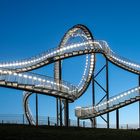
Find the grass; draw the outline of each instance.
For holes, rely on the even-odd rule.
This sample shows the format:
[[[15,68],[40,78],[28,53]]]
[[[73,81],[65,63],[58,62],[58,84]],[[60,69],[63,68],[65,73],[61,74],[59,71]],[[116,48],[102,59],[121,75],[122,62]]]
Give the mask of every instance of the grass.
[[[140,130],[124,130],[106,129],[101,129],[83,128],[69,127],[71,128],[61,127],[55,127],[39,126],[37,129],[35,126],[17,125],[0,125],[0,140],[24,140],[28,139],[33,140],[60,140],[58,139],[65,140],[106,140],[140,140]]]

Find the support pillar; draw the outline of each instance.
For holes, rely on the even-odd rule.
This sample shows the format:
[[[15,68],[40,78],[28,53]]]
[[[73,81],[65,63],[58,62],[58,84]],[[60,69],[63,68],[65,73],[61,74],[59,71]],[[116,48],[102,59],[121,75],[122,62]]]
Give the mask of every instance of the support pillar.
[[[80,125],[80,121],[78,117],[77,118],[77,124],[78,128]]]
[[[138,101],[139,103],[139,129],[140,127],[140,100]],[[138,85],[140,88],[140,74],[138,77]],[[139,91],[139,97],[140,95],[140,89]]]
[[[105,64],[94,76],[93,74],[92,81],[92,93],[93,107],[95,104],[95,82],[102,90],[103,92],[104,90],[105,95],[105,97],[104,95],[102,99],[101,97],[101,99],[97,104],[97,105],[103,101],[104,99],[109,100],[109,77],[108,64],[109,62],[106,58],[105,63]],[[106,87],[103,87],[96,79],[96,78],[105,68],[106,73],[105,77],[106,75],[106,81],[105,84],[106,82]],[[107,113],[106,118],[105,120],[104,117],[100,116],[106,123],[107,124],[107,128],[109,128],[109,113]],[[96,125],[96,119],[94,118],[90,119],[92,120],[92,126],[95,127],[96,127],[97,123]],[[107,104],[107,109],[109,107]]]
[[[93,74],[92,81],[92,104],[94,107],[95,103],[95,85],[94,76]],[[97,125],[96,118],[97,117],[91,119],[92,127],[95,128],[96,128],[96,123]]]
[[[36,92],[36,127],[38,127],[38,94]]]
[[[64,109],[64,114],[65,126],[68,127],[69,125],[69,104],[67,99],[65,100]]]
[[[63,124],[62,120],[63,122],[62,117],[62,101],[63,100],[59,99],[59,104],[60,108],[59,106],[60,111],[59,109],[60,113],[59,111],[60,115],[59,113],[60,117],[60,126],[64,125]]]
[[[56,113],[57,123],[57,127],[58,125],[62,126],[62,100],[60,98],[56,98]],[[56,62],[55,61],[54,70],[54,74],[55,82],[59,84],[61,84],[60,81],[61,83],[62,75],[61,64],[61,60]]]
[[[59,106],[58,108],[59,103],[59,99],[57,97],[56,100],[56,116],[57,122],[57,126],[59,126],[59,116],[58,118],[59,114]]]
[[[106,94],[107,102],[109,99],[109,78],[108,65],[108,60],[106,58]],[[109,128],[109,113],[107,113],[107,128]]]
[[[117,109],[116,112],[116,129],[119,129],[119,109]]]

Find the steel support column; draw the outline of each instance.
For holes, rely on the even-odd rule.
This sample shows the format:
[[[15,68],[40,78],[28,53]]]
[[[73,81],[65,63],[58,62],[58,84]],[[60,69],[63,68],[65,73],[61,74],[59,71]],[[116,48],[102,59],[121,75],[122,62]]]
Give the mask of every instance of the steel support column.
[[[78,128],[80,125],[80,121],[78,117],[77,118],[77,124]]]
[[[116,129],[119,129],[119,109],[117,109],[116,112]]]
[[[109,99],[109,78],[108,65],[108,60],[106,58],[106,92],[107,102]],[[107,113],[107,128],[109,128],[109,113]]]
[[[64,105],[64,114],[65,126],[68,127],[69,125],[69,104],[67,99],[66,98]]]
[[[57,126],[59,126],[59,116],[58,118],[59,114],[59,105],[58,107],[59,103],[59,99],[57,97],[56,100],[56,116],[57,122]]]
[[[95,82],[102,90],[103,91],[105,92],[105,96],[103,96],[103,98],[95,105],[98,105],[101,101],[102,103],[102,100],[106,98],[106,100],[109,100],[109,78],[108,65],[108,61],[106,58],[105,65],[96,73],[98,74],[93,75],[92,80],[92,102],[94,107],[95,103]],[[96,79],[96,78],[105,68],[106,73],[105,77],[106,75],[106,87],[105,88],[99,83],[98,82]],[[109,128],[109,113],[107,113],[107,119],[103,118],[105,117],[100,116],[107,124],[107,128]],[[91,119],[92,125],[94,127],[96,127],[97,123],[96,124],[96,119],[94,118]]]
[[[140,127],[140,99],[139,101],[139,129]],[[140,88],[140,74],[138,77],[138,85]],[[140,89],[139,91],[139,97],[140,95]]]
[[[38,94],[36,92],[36,125],[38,128]]]
[[[95,85],[94,74],[92,77],[92,104],[94,107],[95,103]],[[95,128],[96,128],[96,124],[97,124],[96,120],[96,116],[95,118],[91,119],[92,127]]]
[[[61,127],[62,125],[62,121],[63,123],[62,118],[62,100],[60,98],[56,98],[56,112],[57,124],[58,127],[59,123]],[[55,61],[54,70],[54,76],[56,83],[61,84],[60,81],[61,83],[62,76],[61,61],[57,61],[56,63]]]
[[[60,113],[59,111],[60,119],[60,126],[64,125],[63,124],[62,115],[62,101],[63,100],[59,99],[59,109]]]

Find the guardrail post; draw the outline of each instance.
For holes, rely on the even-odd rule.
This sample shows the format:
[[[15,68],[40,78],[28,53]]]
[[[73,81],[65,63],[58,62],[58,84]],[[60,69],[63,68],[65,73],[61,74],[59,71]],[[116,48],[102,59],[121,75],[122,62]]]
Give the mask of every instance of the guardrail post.
[[[85,127],[85,121],[83,121],[83,127]]]
[[[24,114],[22,115],[23,119],[23,125],[24,123]]]
[[[48,126],[50,126],[50,117],[48,117]]]

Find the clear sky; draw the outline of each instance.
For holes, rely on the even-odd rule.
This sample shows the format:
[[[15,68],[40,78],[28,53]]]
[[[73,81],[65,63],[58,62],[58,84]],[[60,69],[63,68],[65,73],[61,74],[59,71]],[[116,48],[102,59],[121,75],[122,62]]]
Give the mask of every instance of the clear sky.
[[[120,55],[140,63],[140,7],[140,0],[37,0],[0,0],[0,61],[5,61],[16,60],[29,57],[58,46],[61,39],[68,29],[75,25],[80,23],[86,25],[90,29],[93,34],[95,39],[101,40],[102,39],[107,41],[113,51]],[[138,77],[135,75],[120,69],[110,63],[109,67],[110,89],[110,97],[121,92],[134,87],[138,85]],[[0,88],[0,114],[19,114],[23,113],[22,102],[22,91],[4,88]],[[80,78],[84,69],[85,56],[80,56],[80,57],[68,59],[63,61],[63,79],[72,83],[77,84],[80,80]],[[127,124],[127,123],[131,124],[138,123],[138,103],[136,103],[120,109],[120,123]],[[55,98],[47,96],[39,95],[39,114],[55,117]],[[85,94],[79,99],[70,105],[70,118],[75,119],[74,114],[74,108],[77,106],[86,106],[91,105],[91,87],[89,87]],[[53,64],[34,71],[40,73],[50,76],[53,76]],[[101,55],[97,55],[97,68],[102,66],[104,64],[104,60]],[[33,95],[30,100],[31,107],[33,114],[35,111],[35,96]],[[111,123],[115,123],[115,112],[112,112],[110,117]],[[101,98],[103,94],[97,87],[97,99]],[[103,84],[105,80],[102,73],[102,75],[99,79]],[[99,117],[99,123],[103,123]]]

